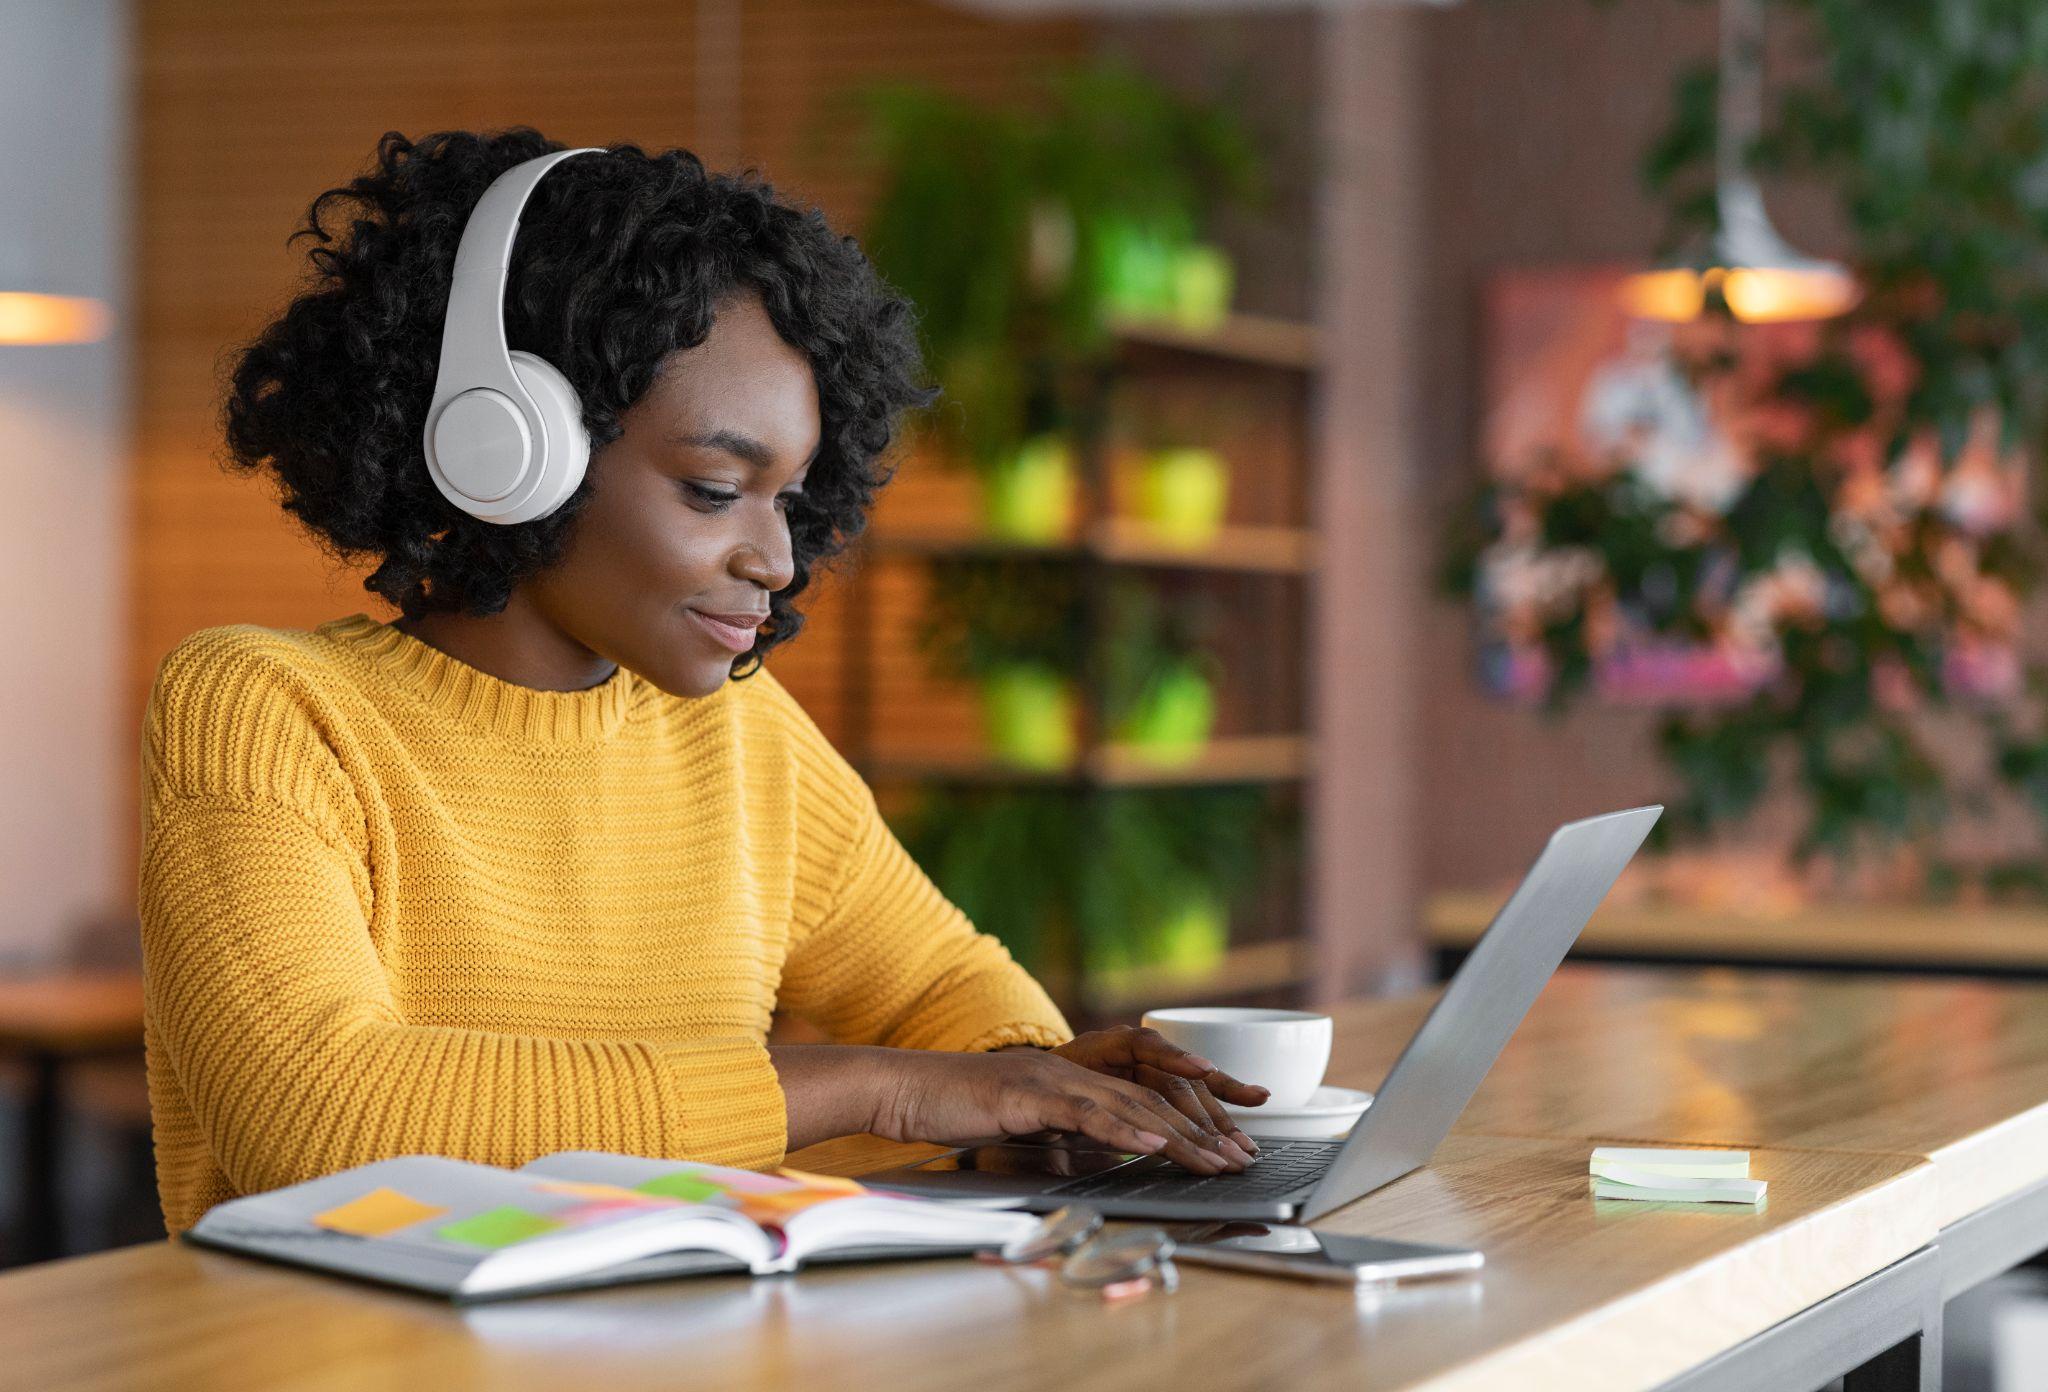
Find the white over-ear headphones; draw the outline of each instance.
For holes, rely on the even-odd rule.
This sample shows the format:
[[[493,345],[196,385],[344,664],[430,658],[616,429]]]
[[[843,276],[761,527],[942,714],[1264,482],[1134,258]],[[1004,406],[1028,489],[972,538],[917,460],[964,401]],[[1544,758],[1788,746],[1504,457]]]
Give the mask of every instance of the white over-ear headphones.
[[[491,523],[512,524],[548,516],[572,495],[584,477],[590,449],[578,395],[560,370],[532,353],[508,350],[502,308],[510,258],[523,207],[542,176],[559,161],[602,148],[585,147],[551,153],[513,166],[488,186],[466,223],[456,257],[436,380],[423,437],[426,464],[441,493],[463,511]]]

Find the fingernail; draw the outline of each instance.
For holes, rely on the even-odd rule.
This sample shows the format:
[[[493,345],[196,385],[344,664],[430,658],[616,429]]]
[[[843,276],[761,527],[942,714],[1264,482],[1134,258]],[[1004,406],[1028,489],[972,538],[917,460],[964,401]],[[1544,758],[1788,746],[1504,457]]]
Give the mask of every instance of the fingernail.
[[[1155,1151],[1167,1145],[1167,1138],[1153,1133],[1138,1131],[1138,1136],[1149,1150]]]
[[[1254,1140],[1241,1131],[1234,1131],[1231,1136],[1232,1140],[1249,1153],[1256,1154],[1259,1148]]]
[[[1199,1055],[1187,1054],[1186,1059],[1190,1063],[1206,1072],[1215,1071],[1217,1066],[1211,1061]]]
[[[1224,1154],[1231,1159],[1241,1164],[1250,1164],[1251,1156],[1233,1142],[1226,1141],[1224,1145]]]

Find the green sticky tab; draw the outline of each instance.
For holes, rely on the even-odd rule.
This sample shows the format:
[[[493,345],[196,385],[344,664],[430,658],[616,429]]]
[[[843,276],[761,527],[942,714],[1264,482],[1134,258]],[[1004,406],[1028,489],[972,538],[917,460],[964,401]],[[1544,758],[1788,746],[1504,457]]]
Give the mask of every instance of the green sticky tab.
[[[437,1231],[438,1235],[449,1240],[485,1248],[501,1248],[535,1237],[563,1226],[559,1221],[513,1206],[501,1206],[440,1227]]]
[[[704,1179],[690,1171],[678,1171],[645,1182],[635,1187],[638,1192],[689,1202],[703,1202],[722,1195],[725,1191],[722,1185]]]

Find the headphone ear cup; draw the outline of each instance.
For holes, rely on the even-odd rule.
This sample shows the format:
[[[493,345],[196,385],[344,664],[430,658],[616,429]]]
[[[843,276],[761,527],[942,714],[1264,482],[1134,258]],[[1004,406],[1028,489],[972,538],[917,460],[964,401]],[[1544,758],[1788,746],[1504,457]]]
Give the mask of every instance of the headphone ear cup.
[[[546,433],[543,479],[535,494],[510,517],[500,519],[507,522],[535,520],[553,513],[575,492],[585,476],[590,448],[589,437],[583,421],[579,395],[565,376],[549,362],[529,352],[514,349],[509,355],[515,372],[532,397],[541,414]]]

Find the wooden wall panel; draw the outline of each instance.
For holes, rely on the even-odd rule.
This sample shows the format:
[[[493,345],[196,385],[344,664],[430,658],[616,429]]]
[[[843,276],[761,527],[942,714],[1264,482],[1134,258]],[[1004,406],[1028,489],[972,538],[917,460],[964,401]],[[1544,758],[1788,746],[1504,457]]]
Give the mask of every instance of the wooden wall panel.
[[[914,77],[989,98],[1016,90],[1037,62],[1081,54],[1090,31],[1074,21],[1009,24],[909,0],[730,0],[712,7],[707,0],[432,0],[154,0],[138,8],[136,122],[138,329],[130,709],[136,718],[161,655],[191,630],[232,621],[303,627],[358,609],[389,617],[352,572],[335,567],[276,505],[267,484],[221,470],[218,407],[229,350],[277,314],[303,273],[306,245],[284,246],[314,196],[367,165],[381,133],[530,123],[563,142],[695,148],[714,169],[753,164],[786,197],[817,204],[838,227],[857,232],[867,194],[840,130],[814,149],[806,141],[815,100],[847,83],[878,76]],[[774,660],[776,671],[836,737],[840,644],[831,581],[814,601],[812,627]]]

